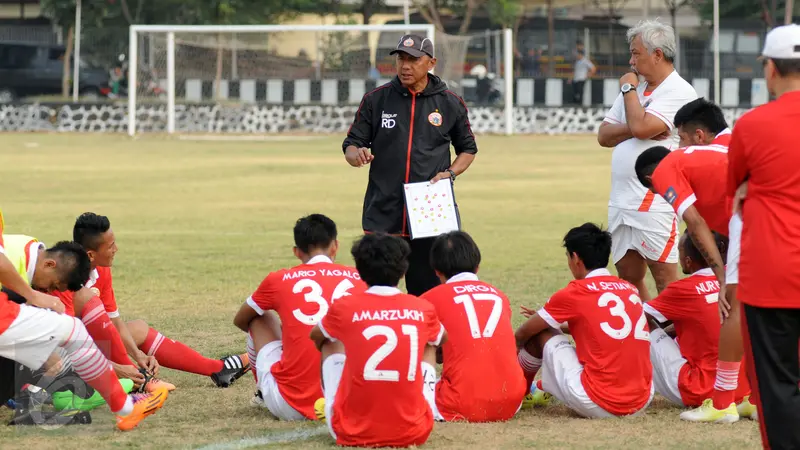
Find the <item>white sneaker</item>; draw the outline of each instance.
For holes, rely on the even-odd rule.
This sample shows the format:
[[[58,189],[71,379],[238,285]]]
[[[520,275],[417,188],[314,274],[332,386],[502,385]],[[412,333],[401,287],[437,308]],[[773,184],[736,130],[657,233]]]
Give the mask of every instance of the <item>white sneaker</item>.
[[[252,398],[250,400],[250,406],[254,407],[263,408],[265,407],[265,405],[262,394],[260,390],[257,390],[254,394]]]
[[[719,410],[714,407],[712,399],[708,399],[703,402],[701,406],[691,410],[685,411],[680,414],[680,419],[693,422],[731,423],[737,422],[740,418],[735,404],[731,403],[728,407],[723,410]]]

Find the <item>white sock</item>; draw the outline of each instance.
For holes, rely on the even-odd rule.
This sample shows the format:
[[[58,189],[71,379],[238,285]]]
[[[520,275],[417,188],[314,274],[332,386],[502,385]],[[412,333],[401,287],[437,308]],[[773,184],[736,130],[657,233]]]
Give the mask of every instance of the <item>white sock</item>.
[[[436,411],[435,395],[436,375],[436,370],[430,363],[423,361],[421,363],[421,368],[423,376],[423,394],[425,398],[431,406],[432,410]]]
[[[527,374],[536,374],[542,365],[542,359],[534,357],[528,352],[524,349],[521,349],[518,355],[518,361],[523,370]]]
[[[120,411],[114,413],[120,416],[126,416],[132,413],[134,408],[132,397],[129,394],[123,407]]]

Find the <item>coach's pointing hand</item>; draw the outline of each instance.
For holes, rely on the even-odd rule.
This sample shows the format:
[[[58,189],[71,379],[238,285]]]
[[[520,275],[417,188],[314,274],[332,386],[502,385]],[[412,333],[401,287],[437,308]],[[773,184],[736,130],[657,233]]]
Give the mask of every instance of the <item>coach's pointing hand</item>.
[[[370,149],[364,147],[358,148],[354,146],[350,146],[346,149],[345,156],[346,160],[351,166],[356,167],[361,167],[370,163],[374,158],[372,154]]]

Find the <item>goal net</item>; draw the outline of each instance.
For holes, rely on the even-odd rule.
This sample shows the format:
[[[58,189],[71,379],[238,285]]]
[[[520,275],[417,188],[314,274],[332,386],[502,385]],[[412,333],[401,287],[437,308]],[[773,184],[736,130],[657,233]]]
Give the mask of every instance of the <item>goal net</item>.
[[[476,91],[475,75],[469,75],[474,64],[467,61],[477,49],[482,60],[491,60],[489,49],[480,53],[486,39],[482,36],[453,36],[437,32],[433,25],[292,25],[236,26],[197,26],[137,25],[131,27],[128,63],[128,131],[130,135],[141,132],[255,133],[259,134],[291,131],[308,132],[341,132],[347,129],[364,94],[392,79],[396,73],[394,57],[389,54],[405,33],[414,33],[433,40],[438,63],[434,72],[443,78],[451,89],[463,96]],[[503,36],[497,35],[494,41],[499,44]]]

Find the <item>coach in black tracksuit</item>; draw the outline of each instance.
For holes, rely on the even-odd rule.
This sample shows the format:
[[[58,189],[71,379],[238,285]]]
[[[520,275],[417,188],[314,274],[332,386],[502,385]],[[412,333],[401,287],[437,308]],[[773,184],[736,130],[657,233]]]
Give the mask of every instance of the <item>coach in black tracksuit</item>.
[[[477,147],[470,126],[466,105],[458,95],[448,90],[445,82],[429,73],[436,65],[431,40],[415,35],[406,35],[401,38],[396,49],[390,53],[396,56],[397,76],[390,82],[368,93],[364,96],[343,145],[346,161],[356,168],[370,163],[369,179],[363,206],[362,225],[365,232],[384,232],[410,238],[402,184],[427,181],[435,182],[445,178],[454,180],[470,166],[477,152]],[[410,267],[405,277],[408,294],[419,295],[438,285],[439,281],[430,265],[429,255],[433,239],[409,240],[411,246]],[[451,164],[450,144],[455,148],[456,158]]]

